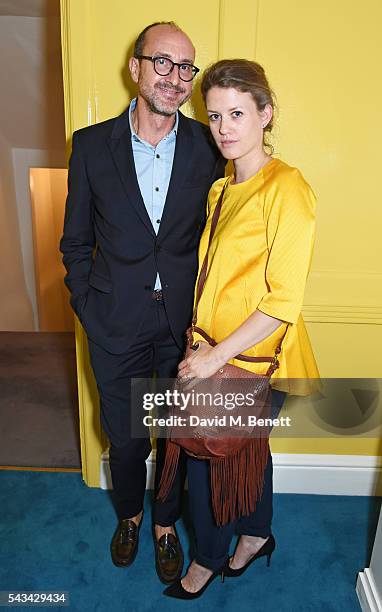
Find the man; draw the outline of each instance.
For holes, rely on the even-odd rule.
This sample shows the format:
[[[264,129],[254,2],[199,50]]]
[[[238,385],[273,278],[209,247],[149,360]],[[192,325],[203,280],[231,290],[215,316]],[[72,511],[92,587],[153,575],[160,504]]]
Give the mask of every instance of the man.
[[[116,509],[119,522],[111,544],[112,559],[116,565],[127,567],[136,557],[146,481],[146,460],[151,451],[150,439],[135,439],[131,433],[130,396],[130,378],[149,378],[155,370],[159,378],[175,377],[184,346],[184,334],[191,317],[194,284],[197,270],[197,246],[204,221],[206,198],[212,182],[224,174],[224,161],[211,143],[207,127],[182,115],[177,109],[191,96],[192,80],[198,70],[194,65],[195,50],[189,38],[172,22],[150,24],[139,36],[129,66],[133,81],[138,84],[138,95],[120,117],[75,132],[69,171],[69,189],[61,249],[67,273],[65,281],[71,293],[71,303],[87,334],[91,361],[100,395],[101,421],[110,441],[110,464]],[[183,457],[172,491],[165,502],[155,501],[153,511],[156,564],[159,577],[165,584],[174,581],[182,574],[183,554],[174,525],[178,518],[185,474],[185,461]],[[155,490],[158,486],[163,465],[165,440],[157,440]]]

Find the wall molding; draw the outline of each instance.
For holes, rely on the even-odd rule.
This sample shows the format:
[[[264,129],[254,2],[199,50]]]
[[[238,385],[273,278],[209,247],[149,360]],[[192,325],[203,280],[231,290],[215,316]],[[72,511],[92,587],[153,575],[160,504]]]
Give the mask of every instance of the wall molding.
[[[382,458],[377,456],[345,455],[301,454],[273,453],[274,473],[274,493],[285,493],[358,496],[382,496]],[[112,489],[107,451],[101,456],[100,475],[100,489]],[[155,459],[154,451],[147,460],[147,479],[146,488],[152,489]]]
[[[350,305],[339,305],[339,306],[315,304],[305,304],[302,310],[304,320],[310,322],[320,322],[358,324],[367,324],[382,325],[382,307]]]
[[[374,580],[372,572],[370,568],[366,568],[363,572],[359,572],[356,585],[356,591],[360,606],[363,612],[378,612],[382,610],[382,600],[379,596]]]
[[[354,324],[382,324],[382,308],[380,287],[382,286],[382,274],[378,272],[368,271],[353,272],[341,270],[312,270],[309,275],[302,312],[305,320],[309,322],[341,323]]]

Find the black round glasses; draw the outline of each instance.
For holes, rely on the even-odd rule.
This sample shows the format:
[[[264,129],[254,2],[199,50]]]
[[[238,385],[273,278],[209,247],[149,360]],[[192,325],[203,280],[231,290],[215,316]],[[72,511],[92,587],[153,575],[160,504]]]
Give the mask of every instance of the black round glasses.
[[[188,63],[178,63],[174,62],[169,58],[160,56],[154,57],[143,55],[137,55],[136,58],[141,60],[142,59],[148,60],[152,62],[155,71],[158,75],[162,76],[166,76],[170,74],[173,70],[175,66],[177,66],[180,79],[186,82],[192,81],[193,79],[200,70],[200,69],[193,65]]]

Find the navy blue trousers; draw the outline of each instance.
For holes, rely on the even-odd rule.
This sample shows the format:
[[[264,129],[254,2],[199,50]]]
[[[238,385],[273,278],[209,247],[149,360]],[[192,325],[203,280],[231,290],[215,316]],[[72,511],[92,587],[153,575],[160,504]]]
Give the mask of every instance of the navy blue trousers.
[[[209,462],[188,457],[187,464],[189,499],[190,510],[195,536],[195,559],[197,563],[214,571],[219,570],[228,558],[230,544],[234,535],[248,535],[266,538],[271,534],[271,525],[273,513],[272,499],[273,495],[273,470],[272,457],[269,450],[268,460],[264,475],[264,480],[262,496],[257,502],[255,511],[249,515],[220,527],[216,525],[213,514],[211,499],[209,468]],[[280,411],[286,396],[283,392],[273,390],[272,395],[272,417],[276,418]]]
[[[131,378],[151,378],[155,370],[160,380],[177,376],[177,367],[182,358],[183,350],[176,343],[172,335],[163,303],[152,300],[134,344],[123,354],[111,354],[90,340],[88,342],[91,361],[99,392],[102,426],[110,441],[109,458],[113,488],[113,500],[119,520],[135,516],[143,509],[146,481],[146,460],[151,452],[151,443],[148,429],[146,438],[136,438],[131,431],[132,418],[131,409]],[[174,483],[165,501],[155,499],[153,506],[153,521],[163,526],[173,525],[181,514],[181,504],[186,472],[186,462],[185,455],[182,451]],[[166,444],[165,438],[157,440],[155,487],[157,492],[164,463]]]

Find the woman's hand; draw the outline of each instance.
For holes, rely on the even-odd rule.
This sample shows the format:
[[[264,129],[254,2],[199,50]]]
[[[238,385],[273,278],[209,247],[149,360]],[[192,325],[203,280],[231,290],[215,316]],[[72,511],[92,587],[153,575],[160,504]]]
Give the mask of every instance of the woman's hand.
[[[203,341],[198,341],[198,348],[188,358],[181,361],[178,367],[178,377],[181,383],[187,383],[195,378],[199,379],[204,378],[208,378],[218,371],[218,370],[226,364],[220,360],[216,354],[213,347]]]
[[[237,355],[247,350],[273,333],[284,322],[260,311],[256,310],[231,334],[214,347],[203,341],[198,341],[199,347],[189,357],[181,362],[178,367],[178,377],[181,383],[187,384],[194,379],[207,378],[211,376]]]

